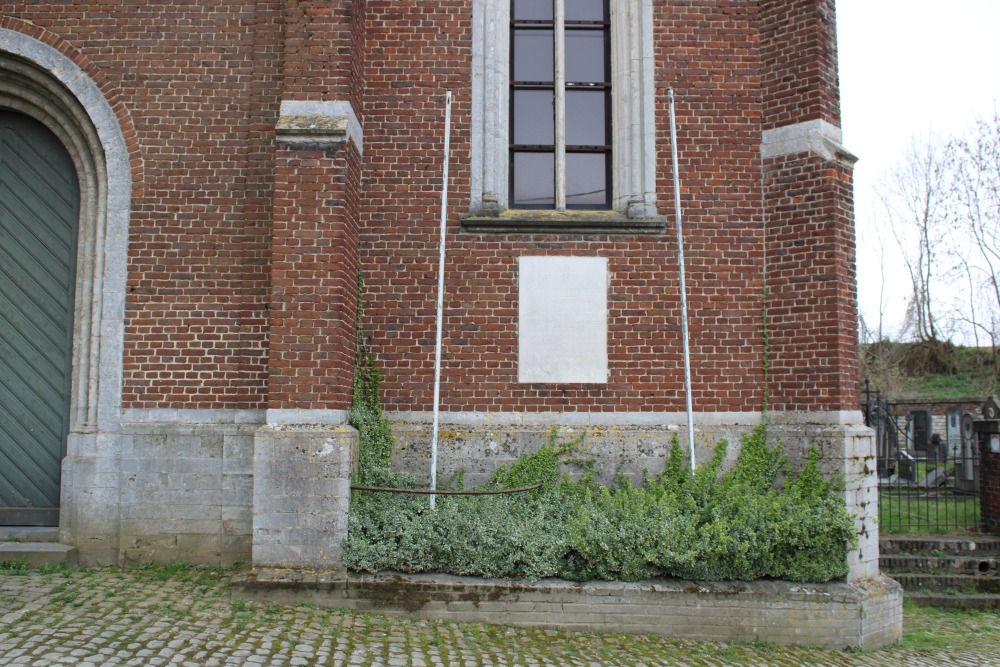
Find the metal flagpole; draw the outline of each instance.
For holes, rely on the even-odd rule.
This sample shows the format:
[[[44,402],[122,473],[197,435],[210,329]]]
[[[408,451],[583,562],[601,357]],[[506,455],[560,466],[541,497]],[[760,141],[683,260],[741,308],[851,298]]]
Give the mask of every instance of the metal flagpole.
[[[443,324],[443,308],[445,267],[446,229],[450,143],[450,123],[452,96],[451,91],[446,91],[446,98],[444,145],[444,160],[442,184],[442,195],[440,229],[439,266],[437,305],[437,328],[435,354],[435,370],[433,400],[433,418],[431,456],[431,470],[430,487],[431,491],[436,490],[438,437],[439,433],[439,409]],[[430,508],[434,509],[436,505],[436,496],[432,493],[429,497]]]
[[[678,157],[674,101],[674,93],[671,87],[668,92],[674,188],[676,227],[677,235],[682,317],[683,357],[684,357],[687,416],[691,470],[693,475],[695,468],[695,454],[693,416],[693,406],[689,343],[684,254]]]

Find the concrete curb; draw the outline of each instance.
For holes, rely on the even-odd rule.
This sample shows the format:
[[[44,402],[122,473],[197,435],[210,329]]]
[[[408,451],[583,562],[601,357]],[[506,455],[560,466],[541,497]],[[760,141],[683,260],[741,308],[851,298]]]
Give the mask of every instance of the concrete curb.
[[[423,619],[559,628],[582,631],[648,633],[680,638],[717,641],[761,641],[842,649],[848,647],[875,648],[896,642],[901,636],[902,588],[894,581],[882,576],[854,583],[801,584],[781,581],[731,582],[700,582],[672,579],[635,582],[572,582],[554,578],[531,582],[433,574],[362,574],[333,571],[258,569],[232,580],[233,597],[256,601],[314,605]]]

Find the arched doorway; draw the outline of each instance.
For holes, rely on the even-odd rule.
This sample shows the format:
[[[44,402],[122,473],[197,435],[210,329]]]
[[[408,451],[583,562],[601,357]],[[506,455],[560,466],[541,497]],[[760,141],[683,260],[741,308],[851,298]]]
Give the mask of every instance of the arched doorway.
[[[78,179],[71,156],[63,144],[47,127],[23,114],[0,110],[0,525],[59,525],[60,471],[70,425],[75,284],[80,197]]]
[[[96,81],[76,63],[82,59],[66,44],[57,48],[16,30],[0,27],[0,109],[38,121],[58,138],[72,159],[79,187],[79,211],[76,241],[72,365],[68,435],[62,460],[58,518],[60,540],[81,547],[81,557],[91,561],[115,562],[118,542],[121,397],[129,225],[131,213],[133,170],[141,181],[142,161],[133,161],[121,122],[132,127],[124,107],[116,114],[113,90],[103,91]],[[37,28],[9,19],[29,31],[35,33]],[[54,521],[54,512],[50,512],[46,522]],[[12,521],[23,525],[23,517]]]

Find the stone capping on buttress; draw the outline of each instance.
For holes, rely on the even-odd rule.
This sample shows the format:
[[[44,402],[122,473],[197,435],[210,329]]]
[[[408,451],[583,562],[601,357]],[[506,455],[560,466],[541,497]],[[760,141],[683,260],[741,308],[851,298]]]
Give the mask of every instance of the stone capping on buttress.
[[[803,153],[812,153],[820,156],[827,160],[839,162],[847,167],[853,167],[859,158],[844,148],[842,130],[827,121],[819,119],[767,130],[762,133],[762,158],[768,159]]]
[[[345,101],[294,101],[286,100],[281,102],[279,116],[275,129],[277,139],[282,142],[291,146],[304,146],[330,148],[350,140],[355,144],[359,154],[363,154],[363,129],[350,103]]]

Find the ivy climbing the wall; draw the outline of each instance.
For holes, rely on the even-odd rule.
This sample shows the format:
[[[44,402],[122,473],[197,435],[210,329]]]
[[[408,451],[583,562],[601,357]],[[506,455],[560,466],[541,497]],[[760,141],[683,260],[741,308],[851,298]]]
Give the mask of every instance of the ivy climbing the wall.
[[[358,304],[356,342],[357,348],[357,359],[354,372],[352,402],[348,421],[359,433],[359,458],[357,483],[367,485],[391,485],[390,461],[393,443],[389,423],[382,410],[380,390],[381,379],[379,369],[375,359],[368,351],[364,334],[364,302],[361,296],[364,291],[364,277],[359,273],[358,286]]]
[[[377,485],[386,481],[389,474],[390,458],[393,443],[389,423],[382,411],[380,399],[380,373],[374,359],[362,351],[354,373],[354,383],[351,409],[349,415],[349,424],[359,431],[359,453],[358,482],[364,484]]]

